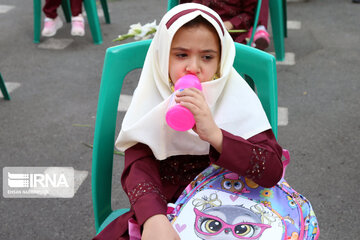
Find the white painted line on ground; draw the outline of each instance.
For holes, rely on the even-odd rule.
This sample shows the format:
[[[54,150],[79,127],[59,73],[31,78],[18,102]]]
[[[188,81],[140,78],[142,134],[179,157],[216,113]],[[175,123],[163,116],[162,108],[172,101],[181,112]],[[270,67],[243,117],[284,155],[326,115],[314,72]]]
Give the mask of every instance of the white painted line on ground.
[[[21,86],[21,84],[16,82],[5,82],[5,85],[9,94],[15,90],[17,88]],[[1,91],[0,92],[0,97],[3,98],[3,95]]]
[[[88,175],[88,171],[82,171],[74,170],[74,196],[81,185],[87,177]]]
[[[44,49],[57,50],[62,50],[64,49],[71,44],[74,40],[72,39],[60,39],[50,38],[46,40],[38,45],[38,48]]]
[[[286,52],[285,54],[285,58],[284,61],[276,61],[276,64],[279,65],[295,65],[295,53],[290,52]],[[275,53],[273,52],[269,52],[274,56],[275,56]]]
[[[282,107],[278,107],[278,126],[287,126],[288,124],[288,108]]]
[[[127,111],[127,109],[128,109],[132,99],[132,96],[130,95],[121,94],[120,97],[118,107],[118,111]]]
[[[291,30],[297,30],[301,29],[301,23],[300,21],[288,20],[287,23],[287,28]]]
[[[12,9],[14,8],[14,6],[8,5],[0,5],[0,13],[6,13]]]

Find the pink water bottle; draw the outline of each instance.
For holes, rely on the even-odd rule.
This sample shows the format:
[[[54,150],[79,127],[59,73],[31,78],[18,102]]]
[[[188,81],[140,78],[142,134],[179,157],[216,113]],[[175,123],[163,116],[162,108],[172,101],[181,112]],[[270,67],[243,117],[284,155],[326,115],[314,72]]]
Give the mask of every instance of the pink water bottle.
[[[166,121],[168,125],[172,128],[177,131],[186,131],[192,128],[195,124],[195,120],[190,110],[180,105],[175,103],[174,95],[170,102],[168,110],[166,114]],[[201,84],[196,75],[188,74],[178,79],[175,84],[175,91],[180,89],[191,88],[193,87],[202,90]]]

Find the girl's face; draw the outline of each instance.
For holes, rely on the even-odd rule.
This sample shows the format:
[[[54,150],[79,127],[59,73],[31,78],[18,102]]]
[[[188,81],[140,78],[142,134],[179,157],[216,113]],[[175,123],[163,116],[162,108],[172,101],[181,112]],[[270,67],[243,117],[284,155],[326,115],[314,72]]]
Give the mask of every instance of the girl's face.
[[[218,71],[220,59],[220,50],[219,39],[216,31],[211,31],[207,26],[201,25],[194,27],[183,27],[178,30],[173,38],[170,50],[169,65],[169,74],[171,79],[174,84],[181,77],[187,74],[195,74],[200,80],[200,82],[204,82],[212,80],[214,76]]]

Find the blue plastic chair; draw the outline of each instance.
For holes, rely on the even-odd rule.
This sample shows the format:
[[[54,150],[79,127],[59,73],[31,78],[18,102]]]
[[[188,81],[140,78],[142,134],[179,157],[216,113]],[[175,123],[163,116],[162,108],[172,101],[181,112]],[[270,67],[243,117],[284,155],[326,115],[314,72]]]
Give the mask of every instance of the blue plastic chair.
[[[287,13],[286,6],[286,0],[269,0],[269,8],[272,28],[274,48],[275,50],[276,60],[283,61],[285,57],[285,47],[284,38],[287,37],[287,22],[286,20],[287,16],[286,11]],[[259,0],[256,12],[253,29],[256,29],[257,24],[261,5],[261,0]],[[168,0],[168,10],[179,4],[179,0]],[[248,46],[252,42],[255,32],[253,30]]]
[[[10,96],[8,92],[4,81],[0,72],[0,89],[5,100],[10,100]]]
[[[111,206],[112,173],[116,123],[118,103],[124,78],[131,71],[138,68],[142,68],[148,48],[152,40],[146,40],[144,41],[134,42],[112,47],[107,49],[104,62],[98,101],[93,147],[92,174],[92,193],[96,232],[98,233],[108,225],[113,220],[124,213],[129,209],[119,209],[114,211]],[[235,69],[241,74],[244,74],[252,78],[256,86],[257,93],[261,101],[272,127],[275,136],[277,136],[277,87],[276,62],[273,56],[257,49],[241,44],[235,43],[236,47],[236,57],[234,65]]]
[[[93,38],[93,42],[96,44],[100,44],[103,42],[99,19],[97,13],[96,0],[83,0],[84,7],[87,14],[87,17],[91,33]],[[40,43],[41,23],[41,0],[33,0],[34,16],[34,43]],[[71,15],[70,0],[63,0],[61,5],[63,10],[66,21],[69,22],[71,21]],[[107,0],[101,0],[101,3],[103,10],[106,23],[110,24],[110,18],[107,4]]]

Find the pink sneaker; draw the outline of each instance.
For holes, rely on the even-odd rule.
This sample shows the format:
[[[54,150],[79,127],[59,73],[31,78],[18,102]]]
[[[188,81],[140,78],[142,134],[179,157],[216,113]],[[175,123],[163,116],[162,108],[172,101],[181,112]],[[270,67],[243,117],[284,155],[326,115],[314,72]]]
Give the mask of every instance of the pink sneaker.
[[[265,50],[269,45],[270,41],[269,36],[270,36],[268,32],[265,30],[257,30],[254,36],[254,40],[253,41],[255,45],[256,48],[261,50]]]
[[[80,13],[78,16],[74,17],[72,17],[72,22],[71,35],[74,36],[84,36],[85,34],[85,25],[83,16]]]
[[[42,31],[42,36],[49,37],[53,36],[56,34],[57,30],[61,28],[63,25],[63,23],[59,16],[54,19],[49,18],[45,17],[44,22],[44,27]]]
[[[270,41],[269,34],[266,30],[266,28],[262,26],[259,26],[256,30],[251,46],[261,50],[265,50],[269,45]],[[249,31],[248,38],[250,40],[253,28],[252,27]]]

